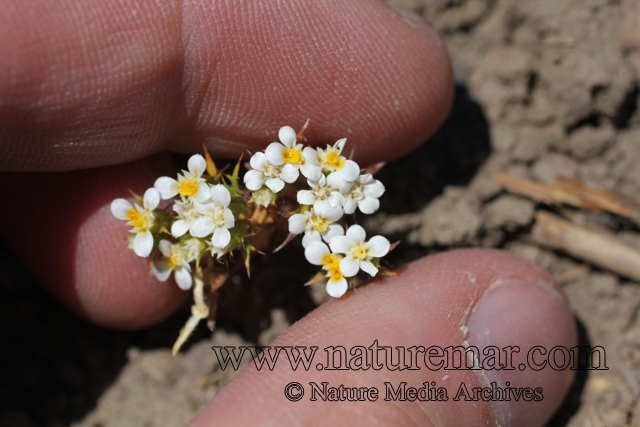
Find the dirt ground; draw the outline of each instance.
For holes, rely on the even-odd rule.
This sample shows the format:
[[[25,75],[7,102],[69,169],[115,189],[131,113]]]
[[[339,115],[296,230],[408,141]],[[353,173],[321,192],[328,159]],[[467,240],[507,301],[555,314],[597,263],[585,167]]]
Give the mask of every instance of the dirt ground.
[[[579,325],[581,344],[606,348],[608,371],[580,372],[571,392],[549,426],[640,426],[640,284],[558,251],[550,251],[526,242],[537,209],[549,209],[581,223],[590,223],[614,231],[620,239],[640,249],[640,223],[614,215],[589,213],[571,208],[548,208],[519,196],[506,193],[491,178],[498,172],[549,184],[560,174],[616,190],[631,200],[640,200],[640,122],[638,78],[640,74],[640,0],[389,0],[390,4],[421,13],[442,33],[452,56],[457,77],[457,94],[452,114],[441,131],[414,154],[388,165],[378,174],[388,191],[381,199],[382,209],[364,224],[371,230],[404,242],[389,258],[395,266],[451,248],[475,246],[502,248],[520,255],[549,271],[564,286]],[[323,288],[302,288],[308,272],[267,271],[250,283],[238,275],[221,295],[218,330],[212,337],[202,327],[176,359],[170,356],[171,345],[188,314],[188,307],[156,327],[135,333],[104,330],[74,317],[35,284],[4,244],[0,244],[0,347],[0,426],[150,427],[183,425],[204,407],[233,374],[220,370],[209,349],[213,345],[267,344],[290,325],[325,300]],[[236,306],[255,316],[239,316]]]

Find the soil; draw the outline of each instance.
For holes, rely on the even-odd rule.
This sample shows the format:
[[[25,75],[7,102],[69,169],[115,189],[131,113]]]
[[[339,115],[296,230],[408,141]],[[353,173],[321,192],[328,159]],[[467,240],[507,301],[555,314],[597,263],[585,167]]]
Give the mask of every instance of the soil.
[[[548,209],[611,229],[627,243],[640,248],[640,224],[614,215],[589,213],[567,208],[550,208],[504,191],[491,180],[497,172],[548,183],[560,175],[611,188],[634,201],[640,196],[640,113],[637,108],[640,71],[640,0],[389,0],[390,4],[423,14],[442,34],[452,56],[457,78],[457,90],[452,114],[442,129],[418,151],[383,168],[378,177],[388,187],[379,212],[365,221],[366,228],[404,242],[389,258],[396,267],[414,259],[453,248],[473,246],[501,248],[515,253],[546,269],[563,285],[579,325],[581,345],[602,345],[607,351],[609,371],[580,371],[574,386],[549,426],[640,426],[640,284],[589,265],[566,254],[537,247],[524,240],[537,209]],[[202,326],[176,358],[170,357],[170,348],[189,312],[187,307],[156,327],[134,333],[106,330],[77,319],[48,295],[30,278],[5,245],[0,244],[0,343],[0,362],[5,368],[0,375],[0,426],[73,426],[80,427],[173,426],[187,423],[232,376],[233,371],[221,371],[210,351],[212,345],[268,344],[292,323],[326,300],[323,288],[299,286],[310,276],[306,271],[292,273],[269,271],[251,282],[239,274],[221,295],[218,329],[212,338]],[[16,324],[37,332],[38,339],[19,333]],[[278,277],[278,293],[269,277]],[[239,316],[237,306],[253,316]]]

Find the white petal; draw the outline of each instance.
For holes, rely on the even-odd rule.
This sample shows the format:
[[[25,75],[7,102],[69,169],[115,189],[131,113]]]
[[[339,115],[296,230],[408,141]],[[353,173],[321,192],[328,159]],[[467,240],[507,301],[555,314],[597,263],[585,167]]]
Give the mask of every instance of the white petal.
[[[193,204],[196,211],[201,214],[204,215],[211,215],[214,213],[215,209],[215,205],[212,203],[200,203],[196,200]]]
[[[360,168],[357,163],[351,160],[346,160],[344,165],[337,171],[341,178],[347,181],[354,181],[357,179],[360,172]]]
[[[328,279],[326,286],[326,290],[329,295],[335,298],[339,298],[347,292],[348,286],[347,280],[343,277],[341,280],[335,281]]]
[[[357,203],[359,208],[362,213],[367,214],[372,214],[379,209],[380,203],[378,199],[370,197],[365,197],[365,199],[361,200]]]
[[[144,195],[143,202],[145,209],[151,211],[157,208],[160,201],[160,193],[154,188],[150,188],[146,190]]]
[[[125,220],[127,214],[131,209],[133,207],[130,202],[121,198],[113,200],[111,207],[111,212],[116,218],[121,220]]]
[[[193,280],[191,275],[187,269],[183,268],[180,268],[175,270],[175,280],[179,287],[183,290],[188,290],[191,288]]]
[[[306,178],[310,180],[315,181],[319,180],[323,175],[320,167],[316,165],[311,164],[306,162],[300,166],[300,171]]]
[[[288,219],[289,228],[289,232],[293,234],[299,234],[304,232],[306,227],[307,220],[307,216],[303,214],[295,214]]]
[[[295,131],[291,127],[287,126],[282,126],[279,131],[279,139],[284,145],[290,149],[295,143],[297,139],[297,135]]]
[[[198,190],[195,197],[197,201],[201,203],[205,203],[210,200],[211,196],[211,190],[209,186],[206,182],[199,182],[198,186]]]
[[[330,193],[330,197],[329,201],[331,206],[334,207],[342,207],[344,203],[345,199],[345,198],[341,193],[337,191],[334,191]]]
[[[358,182],[362,184],[366,184],[373,180],[373,175],[370,173],[365,173],[367,174],[363,174],[358,177]]]
[[[151,232],[148,231],[137,234],[134,240],[133,247],[135,253],[139,256],[143,258],[149,256],[153,248],[153,236]]]
[[[313,241],[306,247],[305,252],[305,256],[308,261],[312,264],[317,265],[321,265],[321,262],[324,256],[330,253],[329,249],[327,245],[320,241]]]
[[[334,237],[340,236],[344,236],[344,231],[342,226],[338,224],[331,224],[326,232],[322,234],[322,238],[328,243],[330,243]]]
[[[352,197],[348,197],[345,199],[344,208],[344,213],[349,215],[354,213],[357,206],[357,204],[353,199]]]
[[[321,242],[321,238],[320,234],[317,230],[313,229],[307,232],[306,232],[302,239],[302,244],[304,248],[307,248],[310,244],[314,242],[319,241]]]
[[[283,145],[277,142],[274,142],[269,145],[265,151],[267,161],[273,165],[279,166],[284,163],[283,152],[285,148]]]
[[[341,272],[344,277],[350,277],[354,276],[358,273],[360,266],[360,262],[356,259],[350,256],[347,256],[340,261],[339,267]]]
[[[273,178],[266,181],[267,186],[272,192],[277,193],[283,189],[284,187],[284,182],[282,179],[278,178]],[[251,191],[252,189],[247,186]]]
[[[199,154],[194,154],[196,155],[191,156],[188,162],[188,168],[190,172],[194,175],[198,177],[202,176],[202,175],[206,169],[206,162],[203,156]]]
[[[268,165],[268,162],[266,157],[264,153],[260,152],[258,152],[254,154],[250,160],[250,164],[253,169],[259,171],[264,171]]]
[[[371,276],[373,277],[377,275],[378,269],[369,261],[364,261],[364,260],[360,262],[360,268]]]
[[[227,208],[227,209],[224,210],[224,216],[227,227],[232,228],[234,227],[235,223],[235,219],[233,214],[231,210]]]
[[[229,206],[231,200],[231,196],[229,190],[221,184],[219,184],[214,186],[211,190],[211,195],[213,202],[219,206],[225,207]]]
[[[212,219],[208,217],[200,218],[191,224],[190,229],[190,234],[195,237],[203,238],[209,235],[214,231],[215,225]]]
[[[189,223],[185,220],[181,219],[174,222],[171,227],[171,234],[175,237],[177,238],[183,236],[189,229]]]
[[[343,151],[347,138],[342,138],[335,143],[333,147],[338,149],[340,154]]]
[[[179,193],[180,187],[178,181],[168,177],[160,177],[155,181],[154,186],[160,194],[163,200],[169,199],[175,196]]]
[[[350,250],[352,245],[349,243],[348,239],[344,236],[336,236],[331,238],[329,243],[332,253],[348,254]]]
[[[346,194],[352,187],[353,183],[343,180],[337,172],[331,172],[327,177],[327,183],[329,187],[339,190],[342,194]]]
[[[371,238],[368,243],[369,248],[370,256],[378,258],[385,256],[389,252],[390,246],[390,242],[385,237],[377,235]]]
[[[296,181],[297,180],[299,176],[299,172],[292,164],[288,163],[282,168],[280,175],[280,178],[286,182],[288,183],[292,183]]]
[[[256,170],[252,170],[247,172],[244,176],[244,181],[245,185],[248,189],[252,191],[256,191],[260,189],[265,182],[265,178],[264,174],[260,171]]]
[[[224,248],[229,244],[231,236],[229,230],[222,227],[218,227],[214,233],[211,242],[213,246],[220,248]]]
[[[316,150],[310,147],[305,147],[302,153],[304,160],[305,158],[305,162],[318,167],[319,163],[318,158]]]
[[[331,206],[329,202],[330,201],[324,200],[318,200],[313,204],[313,208],[315,212],[324,212],[332,207]]]
[[[316,199],[316,198],[313,192],[309,190],[300,190],[297,194],[297,200],[299,204],[306,205],[311,205],[315,203]]]
[[[380,181],[376,180],[363,186],[363,193],[367,196],[375,198],[379,198],[385,191],[385,187]]]
[[[166,261],[161,261],[154,263],[153,267],[152,272],[159,281],[164,282],[168,279],[171,273],[171,269]]]
[[[338,221],[343,215],[343,211],[342,207],[332,207],[327,204],[328,207],[322,212],[321,216],[325,218],[329,219],[333,222]]]
[[[159,249],[162,254],[166,257],[170,257],[171,255],[171,250],[172,244],[168,240],[164,239],[159,242]]]
[[[360,225],[354,224],[346,231],[346,237],[351,245],[355,246],[360,245],[365,241],[366,237],[366,233],[364,229]]]

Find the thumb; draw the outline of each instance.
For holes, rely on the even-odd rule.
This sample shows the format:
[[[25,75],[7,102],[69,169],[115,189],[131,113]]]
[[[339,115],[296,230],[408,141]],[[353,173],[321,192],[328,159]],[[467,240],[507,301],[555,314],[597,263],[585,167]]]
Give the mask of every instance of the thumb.
[[[573,347],[577,341],[575,325],[562,292],[545,273],[512,255],[494,250],[463,250],[430,257],[409,265],[399,277],[377,280],[322,306],[294,325],[271,346],[315,346],[320,347],[308,370],[291,368],[286,357],[281,355],[273,371],[265,368],[259,371],[252,364],[232,380],[192,422],[191,427],[222,425],[313,425],[452,426],[456,425],[477,426],[495,425],[529,427],[543,426],[559,406],[570,385],[573,375],[570,369],[555,370],[547,366],[540,371],[527,360],[528,350],[536,346],[549,350],[556,346]],[[477,347],[480,355],[487,355],[486,349],[493,345],[501,349],[521,349],[511,353],[513,370],[492,370],[490,358],[479,360],[484,370],[447,370],[447,365],[436,366],[447,358],[425,354],[425,349],[435,346],[444,349],[464,344]],[[373,345],[403,347],[404,362],[411,369],[395,370],[391,365],[403,360],[385,353],[379,360],[386,365],[380,369],[364,367],[358,370],[357,346],[368,347]],[[318,391],[313,397],[313,383],[322,391],[324,381],[328,387],[377,388],[379,396],[374,400],[325,402]],[[412,399],[408,393],[404,402],[391,396],[403,382],[407,388],[433,387],[442,395],[446,391],[447,401]],[[347,370],[327,370],[331,365],[325,349],[342,345],[347,351],[346,361],[351,363]],[[292,382],[299,383],[305,392],[300,401],[294,402],[285,399],[285,388]],[[473,388],[502,389],[492,396],[487,392],[473,400]],[[506,401],[503,394],[509,387],[515,390]],[[500,364],[510,365],[501,355]],[[542,364],[540,357],[535,357],[535,364]],[[541,399],[533,399],[534,389]],[[462,387],[470,394],[460,393]]]

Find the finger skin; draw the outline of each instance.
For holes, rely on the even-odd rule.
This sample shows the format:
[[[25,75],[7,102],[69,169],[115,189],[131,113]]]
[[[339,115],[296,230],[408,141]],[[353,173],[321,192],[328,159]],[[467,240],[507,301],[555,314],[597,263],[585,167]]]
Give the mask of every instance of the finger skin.
[[[368,163],[397,157],[413,149],[438,127],[448,112],[454,85],[448,55],[436,34],[425,24],[404,18],[381,2],[373,0],[278,2],[244,0],[179,2],[163,0],[25,2],[21,0],[0,0],[0,54],[4,65],[0,69],[0,170],[58,171],[117,164],[137,159],[163,149],[198,153],[205,142],[214,156],[236,157],[246,149],[253,151],[266,147],[283,124],[300,128],[308,118],[312,120],[307,136],[316,144],[325,145],[347,136],[359,162]]]
[[[547,274],[513,255],[493,250],[460,250],[423,259],[409,265],[400,276],[375,281],[322,306],[289,328],[271,346],[319,346],[312,369],[292,371],[285,356],[281,356],[274,370],[270,372],[266,367],[258,372],[252,363],[220,391],[207,408],[192,421],[190,427],[202,427],[216,425],[311,425],[452,426],[456,425],[475,426],[494,425],[500,415],[492,403],[453,401],[459,386],[463,382],[470,388],[484,385],[472,370],[429,370],[423,365],[420,370],[315,370],[316,361],[327,365],[324,347],[342,345],[348,350],[357,345],[368,347],[377,339],[380,345],[412,347],[417,345],[446,347],[461,345],[465,338],[464,327],[479,300],[492,284],[513,279],[536,284],[523,295],[535,295],[540,289],[541,306],[531,322],[510,324],[511,345],[518,344],[525,348],[533,344],[551,348],[556,345],[573,346],[576,341],[575,323],[558,286],[552,283]],[[544,401],[528,402],[512,414],[521,426],[542,425],[558,407],[570,384],[571,370],[557,371],[546,369],[538,372],[511,371],[510,381],[517,387],[540,386],[544,388]],[[336,402],[310,401],[310,381],[319,384],[324,381],[335,387],[377,387],[381,395],[376,402]],[[396,387],[403,381],[417,389],[427,381],[435,381],[438,387],[447,387],[449,400],[445,402],[385,402],[385,380]],[[305,397],[294,403],[285,399],[284,386],[293,380],[304,385]],[[497,324],[510,317],[509,312],[498,313]],[[521,304],[533,304],[531,299]]]
[[[54,174],[25,173],[13,175],[26,188],[38,189],[38,197],[26,197],[10,187],[4,200],[12,200],[13,209],[0,209],[0,220],[4,226],[3,235],[12,245],[25,264],[42,284],[77,313],[97,323],[118,328],[142,327],[156,323],[180,306],[190,294],[179,289],[172,279],[163,283],[157,281],[150,273],[149,259],[140,258],[126,247],[129,230],[124,221],[116,219],[110,212],[111,200],[121,197],[131,199],[128,188],[140,195],[152,184],[157,176],[176,173],[173,163],[166,155],[157,155],[147,159],[119,166]]]

